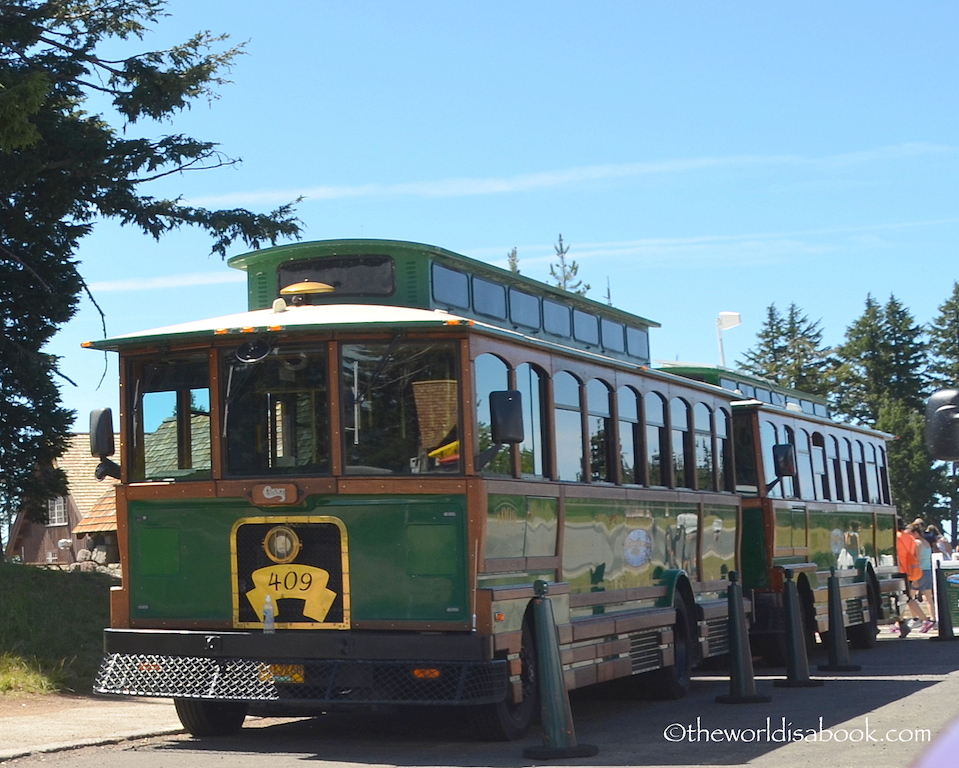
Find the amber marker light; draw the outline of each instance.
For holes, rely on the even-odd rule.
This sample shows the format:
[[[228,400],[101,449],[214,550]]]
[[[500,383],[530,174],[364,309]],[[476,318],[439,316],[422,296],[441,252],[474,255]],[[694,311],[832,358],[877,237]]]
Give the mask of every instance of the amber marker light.
[[[493,616],[496,622],[501,622],[505,621],[506,617],[505,613],[497,613]]]
[[[84,341],[79,345],[83,348],[88,348],[92,347],[93,343],[89,341]]]
[[[461,325],[466,326],[471,326],[475,325],[475,321],[471,319],[451,319],[444,321],[444,325],[455,326]]]
[[[251,326],[247,326],[249,327],[244,327],[239,330],[244,333],[252,333],[256,332],[256,328]]]
[[[438,679],[441,675],[441,670],[436,668],[417,668],[413,670],[413,676],[418,679],[424,680],[431,679]]]
[[[224,328],[214,329],[214,334],[217,335],[225,335],[229,333],[229,329]]]
[[[280,325],[275,325],[273,326],[269,326],[267,330],[272,332],[276,332],[284,330],[284,326]]]

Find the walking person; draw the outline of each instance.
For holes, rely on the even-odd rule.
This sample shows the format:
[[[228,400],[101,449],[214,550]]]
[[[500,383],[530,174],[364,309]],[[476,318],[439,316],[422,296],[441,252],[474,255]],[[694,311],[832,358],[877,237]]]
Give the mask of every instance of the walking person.
[[[946,560],[952,559],[953,555],[953,549],[948,539],[942,533],[937,526],[931,524],[926,527],[926,537],[935,551],[941,553]]]
[[[935,609],[933,586],[932,555],[932,547],[923,535],[922,526],[913,524],[906,529],[914,537],[918,562],[921,573],[920,579],[912,583],[914,587],[920,595],[930,614],[925,620],[920,630],[923,633],[927,633],[937,625],[933,618],[936,614]]]
[[[897,558],[900,570],[906,579],[905,589],[907,598],[907,604],[898,619],[897,626],[892,630],[899,632],[900,638],[904,638],[910,633],[911,628],[905,613],[910,613],[914,619],[924,622],[927,618],[918,602],[912,595],[911,588],[912,582],[921,579],[922,574],[918,561],[914,537],[906,531],[905,523],[901,518],[897,518]]]

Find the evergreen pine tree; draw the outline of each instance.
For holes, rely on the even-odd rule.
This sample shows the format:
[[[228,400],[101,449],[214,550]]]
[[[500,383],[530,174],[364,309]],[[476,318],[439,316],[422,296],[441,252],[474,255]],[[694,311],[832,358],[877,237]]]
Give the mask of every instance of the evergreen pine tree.
[[[144,189],[153,180],[186,171],[233,164],[213,143],[178,134],[157,137],[154,125],[141,139],[134,129],[139,122],[167,122],[197,99],[212,99],[240,48],[217,50],[225,38],[203,33],[165,50],[124,53],[123,45],[142,38],[165,14],[163,0],[57,0],[0,2],[0,527],[22,508],[37,522],[46,518],[46,500],[66,493],[64,476],[49,468],[64,449],[74,414],[61,406],[56,358],[41,351],[59,327],[73,316],[85,285],[74,256],[79,243],[99,218],[113,218],[156,237],[184,225],[201,227],[213,237],[213,252],[223,255],[235,239],[252,247],[300,232],[290,205],[265,215],[238,209],[216,211],[185,205],[180,198],[158,199]]]
[[[905,518],[923,517],[939,520],[942,511],[939,505],[939,496],[945,489],[944,474],[929,454],[924,441],[923,399],[926,387],[924,377],[927,360],[923,329],[916,324],[911,314],[893,295],[883,308],[869,295],[863,315],[847,329],[846,342],[836,350],[841,363],[837,379],[837,409],[853,420],[896,435],[897,439],[888,445],[890,482],[896,503]]]
[[[959,282],[954,282],[951,295],[939,308],[939,313],[931,322],[928,328],[930,360],[928,372],[932,383],[936,388],[953,387],[959,386]]]
[[[830,368],[829,351],[822,347],[822,332],[818,321],[812,322],[795,303],[791,303],[784,318],[773,303],[768,307],[766,319],[757,337],[757,346],[745,353],[743,361],[737,363],[743,370],[769,379],[780,385],[801,390],[808,393],[825,395],[829,391],[828,372]]]
[[[784,321],[774,302],[768,306],[766,312],[766,318],[757,336],[757,342],[755,346],[744,353],[744,359],[737,362],[737,366],[746,372],[774,380],[780,370],[785,354],[785,334]]]
[[[564,244],[561,233],[558,237],[558,243],[554,247],[558,261],[550,266],[550,275],[556,281],[556,285],[564,290],[581,295],[585,295],[591,286],[576,278],[579,266],[575,260],[566,261],[566,255],[569,251],[569,246]]]
[[[884,347],[889,363],[889,379],[885,392],[887,396],[904,404],[918,412],[922,412],[927,391],[926,380],[926,369],[928,358],[924,329],[916,323],[912,315],[895,296],[891,295],[884,308]]]
[[[883,311],[871,294],[866,297],[864,313],[847,328],[845,342],[836,349],[839,362],[836,374],[835,409],[856,422],[871,425],[876,423],[881,396],[889,380],[890,370],[888,357],[885,352]]]
[[[930,361],[928,371],[932,388],[952,388],[959,387],[959,282],[954,282],[951,295],[939,308],[939,314],[933,319],[928,328]],[[950,498],[950,528],[954,545],[959,541],[959,462],[951,462],[951,470],[948,474],[944,494]]]
[[[881,398],[875,425],[877,429],[896,435],[896,439],[887,443],[889,480],[894,502],[904,520],[911,520],[920,517],[930,521],[935,520],[941,528],[944,509],[939,506],[939,496],[946,488],[947,477],[942,465],[936,466],[926,447],[924,437],[924,416],[903,402],[885,396]]]

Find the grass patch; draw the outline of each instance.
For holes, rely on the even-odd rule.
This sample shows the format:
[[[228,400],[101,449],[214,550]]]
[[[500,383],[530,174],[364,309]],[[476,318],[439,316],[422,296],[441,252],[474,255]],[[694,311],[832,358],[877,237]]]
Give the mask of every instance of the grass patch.
[[[73,573],[0,562],[0,693],[20,692],[39,693],[62,691],[89,693],[102,658],[103,629],[109,625],[109,589],[117,582],[108,575],[97,573]]]

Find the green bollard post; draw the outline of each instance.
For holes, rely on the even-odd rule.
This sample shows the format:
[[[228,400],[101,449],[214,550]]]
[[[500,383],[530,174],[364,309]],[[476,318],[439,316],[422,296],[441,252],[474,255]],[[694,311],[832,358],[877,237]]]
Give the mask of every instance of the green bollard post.
[[[771,697],[757,694],[743,603],[742,587],[738,582],[738,573],[733,571],[728,574],[730,583],[727,589],[729,640],[731,670],[730,677],[730,694],[717,696],[715,701],[726,704],[759,703],[771,702]]]
[[[937,608],[938,630],[937,636],[929,639],[937,641],[953,641],[957,639],[953,629],[953,621],[949,604],[948,589],[946,577],[941,567],[941,563],[937,561],[935,573],[937,600]]]
[[[818,666],[819,670],[834,672],[861,671],[861,666],[850,663],[847,637],[844,624],[844,616],[839,579],[836,575],[834,566],[830,570],[831,574],[827,581],[828,597],[829,635],[827,646],[828,654],[828,664]]]
[[[817,687],[823,685],[823,681],[810,679],[801,615],[801,609],[797,587],[793,577],[793,569],[785,569],[784,598],[787,674],[786,679],[773,681],[775,687]]]
[[[524,757],[535,759],[557,759],[595,756],[599,750],[596,746],[576,743],[570,705],[564,679],[556,626],[551,603],[547,596],[549,583],[538,579],[533,585],[536,595],[532,605],[536,643],[536,674],[541,704],[541,715],[543,730],[543,742],[541,746],[528,747],[523,750]]]

